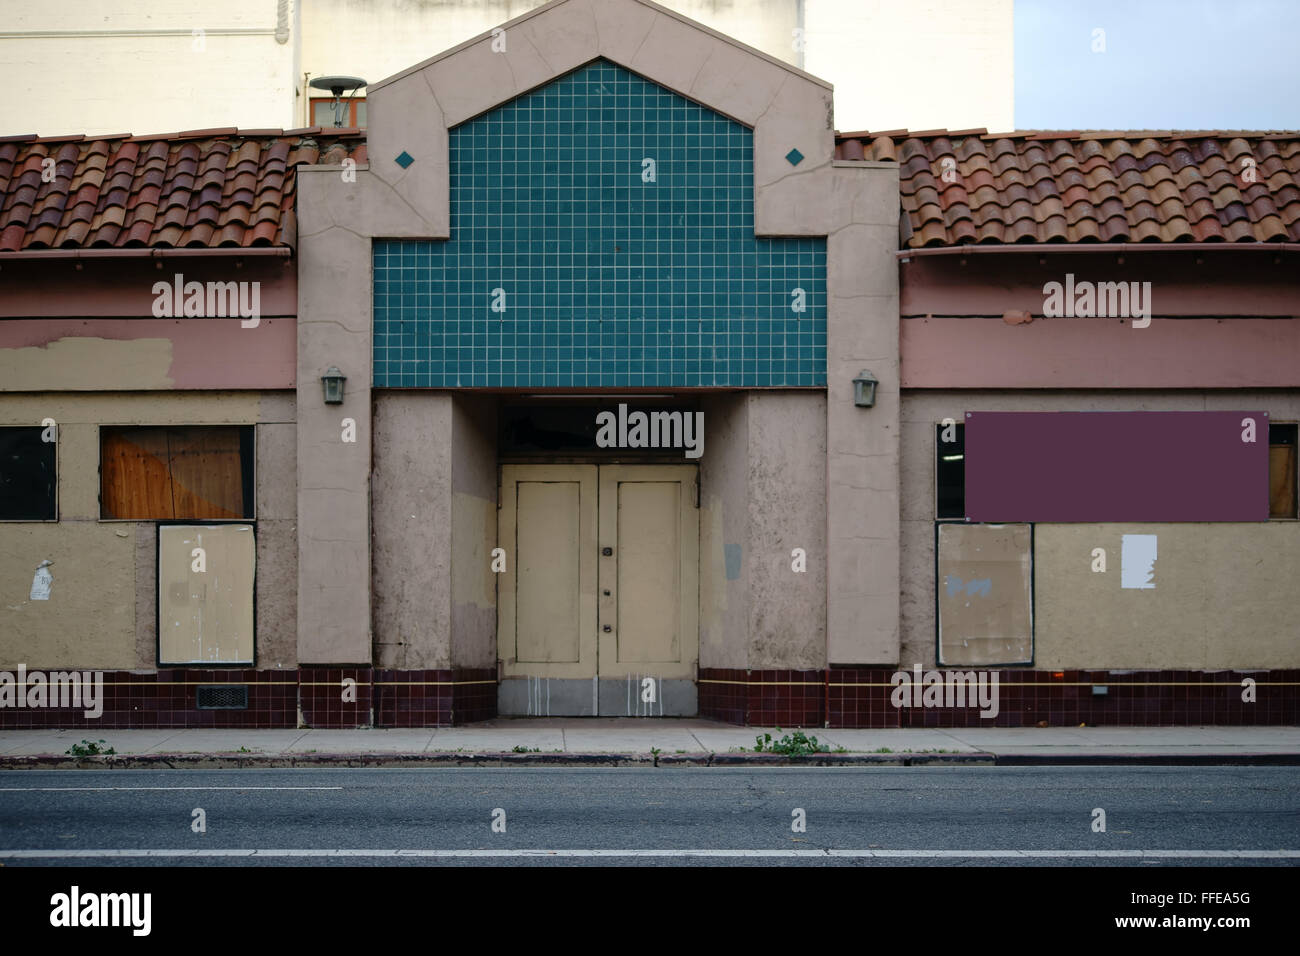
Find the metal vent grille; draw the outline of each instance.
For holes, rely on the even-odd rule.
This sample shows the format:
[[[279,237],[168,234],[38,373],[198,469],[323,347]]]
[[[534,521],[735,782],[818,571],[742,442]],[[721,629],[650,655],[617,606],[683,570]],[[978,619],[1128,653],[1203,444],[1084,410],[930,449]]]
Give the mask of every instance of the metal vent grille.
[[[197,687],[197,709],[248,709],[248,687],[244,685],[212,685]]]

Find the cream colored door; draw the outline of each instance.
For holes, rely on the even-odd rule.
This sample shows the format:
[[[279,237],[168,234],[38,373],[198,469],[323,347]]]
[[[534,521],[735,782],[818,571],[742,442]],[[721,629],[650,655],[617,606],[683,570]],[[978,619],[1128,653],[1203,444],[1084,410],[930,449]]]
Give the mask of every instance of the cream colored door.
[[[507,465],[502,467],[500,546],[506,551],[506,571],[499,575],[498,608],[498,651],[506,677],[525,676],[563,678],[591,678],[596,674],[597,660],[596,620],[597,470],[595,465]]]
[[[693,465],[610,465],[600,466],[599,673],[602,678],[646,677],[694,679],[698,656],[698,512],[695,501],[697,470]]]
[[[504,676],[573,679],[647,677],[694,680],[698,654],[698,511],[696,505],[696,465],[503,465],[501,487],[500,545],[506,552],[506,570],[498,576],[498,649]]]

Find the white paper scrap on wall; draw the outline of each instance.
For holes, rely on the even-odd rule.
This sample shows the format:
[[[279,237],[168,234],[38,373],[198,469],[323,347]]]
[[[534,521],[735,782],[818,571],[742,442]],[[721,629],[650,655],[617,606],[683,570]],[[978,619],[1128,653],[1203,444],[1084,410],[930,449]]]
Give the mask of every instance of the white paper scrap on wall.
[[[1157,535],[1124,534],[1122,538],[1121,561],[1121,588],[1130,589],[1153,589],[1157,586],[1154,581],[1155,564],[1157,557]]]
[[[48,560],[43,560],[36,570],[31,587],[29,599],[33,601],[39,600],[44,601],[49,600],[52,583],[52,575],[47,569],[53,563]]]

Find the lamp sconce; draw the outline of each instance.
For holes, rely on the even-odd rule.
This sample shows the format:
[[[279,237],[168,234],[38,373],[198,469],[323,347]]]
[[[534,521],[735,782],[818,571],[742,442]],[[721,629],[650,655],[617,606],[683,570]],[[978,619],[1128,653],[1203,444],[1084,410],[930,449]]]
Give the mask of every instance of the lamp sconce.
[[[325,404],[343,404],[344,384],[346,377],[336,366],[330,366],[321,378],[323,388]]]
[[[863,370],[853,379],[854,393],[854,406],[870,408],[874,406],[878,381],[869,370]]]

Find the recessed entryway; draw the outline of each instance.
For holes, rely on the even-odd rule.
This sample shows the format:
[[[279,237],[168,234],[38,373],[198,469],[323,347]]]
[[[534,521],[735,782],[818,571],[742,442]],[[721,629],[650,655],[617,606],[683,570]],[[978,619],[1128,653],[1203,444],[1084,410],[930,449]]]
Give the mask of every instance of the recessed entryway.
[[[507,555],[507,570],[498,576],[498,654],[502,664],[500,713],[563,716],[608,715],[682,716],[696,713],[695,675],[698,660],[699,538],[697,467],[693,465],[606,464],[502,465],[499,545]]]

